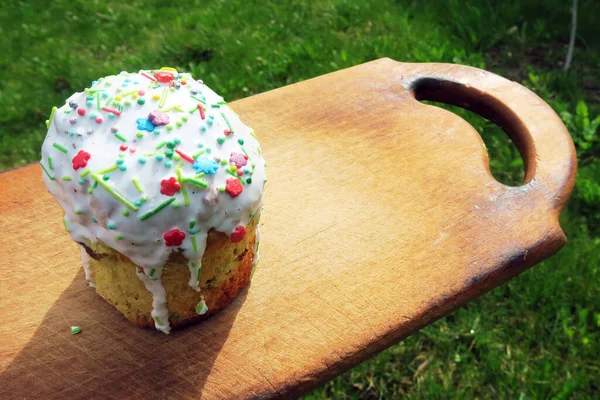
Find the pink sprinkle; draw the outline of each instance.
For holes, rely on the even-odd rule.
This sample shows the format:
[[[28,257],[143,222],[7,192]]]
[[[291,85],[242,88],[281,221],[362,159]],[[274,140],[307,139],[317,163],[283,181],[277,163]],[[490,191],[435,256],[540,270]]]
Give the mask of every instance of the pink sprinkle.
[[[142,96],[145,95],[145,91],[143,90],[139,90],[138,93],[138,95]]]
[[[103,120],[102,119],[102,118],[98,116],[98,117],[95,118],[95,122],[98,124],[101,124]]]
[[[151,80],[152,81],[156,81],[156,77],[155,79],[154,77],[149,75],[144,72],[141,72],[141,75]]]
[[[237,170],[237,175],[240,176],[242,176],[244,173],[244,171],[240,169]]]
[[[106,107],[102,107],[102,110],[108,112],[109,112],[117,116],[120,116],[121,114],[121,112],[115,109],[110,108]]]
[[[135,153],[136,149],[134,147],[130,147],[129,149],[130,153]]]

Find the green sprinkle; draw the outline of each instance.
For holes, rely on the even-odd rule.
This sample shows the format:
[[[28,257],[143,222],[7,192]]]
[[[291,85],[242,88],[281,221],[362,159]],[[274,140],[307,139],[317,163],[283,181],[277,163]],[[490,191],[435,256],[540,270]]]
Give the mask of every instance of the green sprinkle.
[[[152,268],[154,269],[151,269],[149,276],[152,277],[153,277],[154,273],[155,273],[156,269]]]
[[[241,138],[239,138],[238,141],[239,144],[242,145],[244,144],[244,140]]]
[[[199,156],[205,153],[206,151],[207,150],[202,150],[198,152],[193,155],[192,154],[192,158],[196,159]]]
[[[144,105],[145,103],[145,99],[141,97],[140,96],[137,100],[137,103],[140,105]]]
[[[252,130],[249,132],[252,137],[254,137],[258,142],[258,139],[253,130]]]
[[[181,173],[181,171],[179,168],[175,170],[180,184],[181,190],[184,200],[184,204],[187,206],[191,205],[190,204],[189,198],[187,192],[187,191],[183,185]]]
[[[164,105],[165,104],[168,92],[168,88],[164,88],[162,93],[161,96],[158,106],[160,108],[162,108]]]
[[[126,142],[127,140],[127,139],[117,132],[117,133],[114,134],[115,138],[116,137],[123,142]]]
[[[138,180],[134,178],[132,181],[134,185],[135,186],[139,193],[143,193],[143,189],[142,189],[141,185]]]
[[[130,213],[128,209],[123,209],[122,212],[121,212],[123,216],[127,217],[131,214]]]
[[[98,93],[100,92],[96,93],[97,107],[98,110],[101,110],[101,106],[100,93]]]
[[[66,219],[63,218],[63,221],[66,232],[70,232],[70,228]]]
[[[242,150],[247,157],[249,158],[249,156],[245,149],[242,147]],[[241,138],[240,140],[242,140]],[[243,144],[242,142],[241,144]],[[238,141],[239,143],[239,140]]]
[[[193,220],[192,219],[189,223],[189,229],[190,229],[194,228],[195,225],[195,221]]]
[[[88,88],[87,88],[83,90],[90,95],[94,96],[93,95],[99,92],[102,92],[106,91],[104,89],[100,89],[92,90]]]
[[[116,234],[115,237],[117,240],[122,240],[124,237],[120,234]]]
[[[183,182],[189,182],[205,188],[209,185],[205,182],[191,178],[185,178],[184,177]]]
[[[50,180],[55,180],[55,177],[50,174],[46,169],[42,163],[40,161],[40,164],[43,170],[46,174]]]
[[[171,125],[167,125],[166,128],[169,132],[170,131],[173,129],[173,126]]]
[[[229,134],[234,134],[234,131],[230,123],[230,122],[227,117],[222,111],[221,114],[227,124],[229,129],[231,133]]]
[[[54,147],[61,151],[62,152],[66,154],[67,152],[68,154],[68,150],[64,147],[57,143],[54,143],[53,146]]]
[[[71,181],[72,179],[72,177],[70,176],[63,176],[62,179],[64,181]]]
[[[140,220],[145,220],[151,217],[159,212],[177,199],[174,197],[172,197],[166,201],[162,203],[154,209],[139,217]]]
[[[223,105],[226,104],[226,101],[220,101],[215,104]]]
[[[48,165],[51,170],[55,169],[53,167],[52,157],[50,156],[48,156]]]
[[[159,149],[166,145],[168,143],[165,141],[161,142],[156,148],[157,149]]]
[[[205,176],[205,173],[201,172],[199,174],[195,175],[194,179],[195,178],[200,178]]]
[[[211,104],[211,107],[214,108],[220,108],[220,105],[218,104]]]
[[[192,95],[190,95],[190,97],[199,102],[202,104],[206,105],[206,102]]]
[[[184,124],[180,121],[176,121],[176,125],[179,127],[180,127]]]
[[[193,108],[188,112],[191,114],[196,111],[198,110],[197,106]]]
[[[116,163],[115,165],[97,172],[95,174],[99,175],[103,175],[116,170],[118,169],[118,165]]]
[[[78,326],[71,326],[71,334],[73,335],[77,334],[81,332],[81,328]]]
[[[202,269],[200,266],[198,269],[197,275],[197,279],[199,282],[200,278]]]
[[[224,187],[220,187],[219,190],[221,193],[224,192],[225,192],[226,188]]]
[[[158,317],[153,317],[154,319],[158,324],[158,325],[162,326],[163,325],[161,321]]]
[[[137,132],[136,135],[137,138],[143,138],[144,134],[141,132]]]
[[[191,240],[194,252],[198,252],[198,249],[197,245],[196,238],[195,236],[191,236]]]
[[[221,164],[222,166],[227,165],[227,161],[226,159],[222,159],[221,162]]]
[[[123,204],[133,211],[137,211],[139,208],[132,203],[111,187],[97,174],[91,174],[92,178],[109,193]]]
[[[46,125],[48,129],[50,125],[50,124],[53,119],[54,115],[57,110],[57,107],[53,107],[50,115],[49,120],[46,121]]]
[[[220,136],[217,140],[218,143],[222,145],[225,141],[225,138],[221,137]]]
[[[86,170],[80,174],[81,177],[85,177],[91,172],[88,168],[88,170]]]
[[[105,106],[109,106],[113,100],[114,98],[115,97],[110,97],[106,103],[105,102]]]

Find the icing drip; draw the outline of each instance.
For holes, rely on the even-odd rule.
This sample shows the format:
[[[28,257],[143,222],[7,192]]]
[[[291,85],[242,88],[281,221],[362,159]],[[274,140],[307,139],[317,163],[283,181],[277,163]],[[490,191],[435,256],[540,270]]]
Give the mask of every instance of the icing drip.
[[[142,280],[145,285],[147,290],[152,294],[153,299],[152,303],[153,309],[151,314],[155,322],[155,328],[167,334],[169,333],[171,329],[168,318],[169,316],[169,312],[167,306],[166,292],[164,287],[161,282],[162,268],[151,269],[147,267],[142,268],[138,267],[136,272],[138,277]]]
[[[93,271],[91,270],[90,263],[90,258],[89,256],[83,247],[80,248],[81,252],[81,255],[82,263],[85,273],[85,278],[91,287],[96,287],[95,282],[93,275]]]
[[[208,232],[212,229],[227,234],[234,243],[243,239],[249,215],[259,212],[265,181],[265,164],[257,137],[213,90],[189,75],[168,68],[120,74],[99,79],[83,92],[72,95],[63,106],[53,108],[48,124],[48,132],[42,147],[43,180],[52,195],[65,211],[65,229],[76,242],[101,242],[124,255],[146,271],[139,275],[154,298],[152,315],[158,318],[157,329],[169,330],[164,291],[160,282],[160,273],[171,252],[180,250],[189,261],[190,286],[199,291],[198,277]],[[86,277],[93,278],[82,254]],[[148,269],[157,273],[150,279]]]

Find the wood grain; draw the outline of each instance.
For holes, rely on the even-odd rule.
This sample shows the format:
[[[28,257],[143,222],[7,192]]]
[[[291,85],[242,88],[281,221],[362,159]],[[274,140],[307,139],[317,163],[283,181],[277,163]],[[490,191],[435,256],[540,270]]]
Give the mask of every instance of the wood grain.
[[[0,174],[0,250],[0,385],[6,398],[257,398],[292,397],[307,391],[382,350],[558,251],[566,241],[557,219],[571,191],[577,166],[571,138],[558,117],[539,97],[517,84],[475,68],[440,64],[405,64],[383,59],[238,101],[230,104],[259,135],[269,165],[264,214],[262,219],[261,262],[250,287],[229,308],[202,324],[167,335],[133,326],[85,285],[77,249],[62,228],[61,211],[44,189],[37,164]],[[420,103],[414,97],[455,103],[476,111],[500,123],[518,144],[527,164],[526,184],[510,188],[492,179],[482,139],[468,123],[448,111]],[[80,325],[83,333],[72,337],[69,326]]]

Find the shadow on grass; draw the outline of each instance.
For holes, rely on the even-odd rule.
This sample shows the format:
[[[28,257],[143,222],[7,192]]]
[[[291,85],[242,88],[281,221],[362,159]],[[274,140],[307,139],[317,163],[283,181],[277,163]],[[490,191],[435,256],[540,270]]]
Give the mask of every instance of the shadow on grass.
[[[3,398],[38,399],[45,398],[134,398],[153,399],[198,397],[227,338],[239,310],[246,299],[248,288],[244,289],[227,308],[200,324],[171,332],[170,336],[150,329],[141,329],[130,323],[91,289],[87,286],[81,270],[70,285],[50,308],[35,334],[0,377]],[[70,325],[78,325],[83,329],[78,335],[70,335]]]

